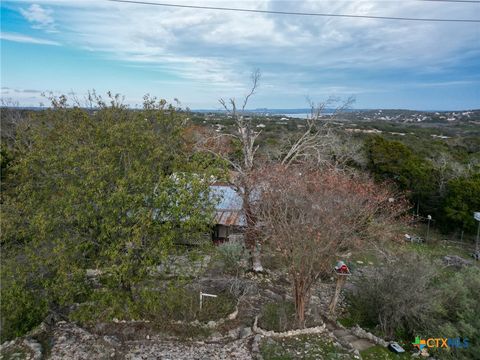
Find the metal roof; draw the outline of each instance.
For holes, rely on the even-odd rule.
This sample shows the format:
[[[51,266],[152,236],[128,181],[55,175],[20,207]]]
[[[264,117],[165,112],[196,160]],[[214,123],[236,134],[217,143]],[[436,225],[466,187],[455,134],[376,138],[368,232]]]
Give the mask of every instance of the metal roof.
[[[220,225],[231,226],[245,226],[246,224],[245,217],[242,210],[243,201],[241,197],[231,185],[210,185],[210,194],[214,200],[218,202],[216,206],[215,223]]]
[[[217,210],[215,216],[215,223],[220,225],[231,226],[245,226],[245,220],[243,215],[241,211],[229,211]]]

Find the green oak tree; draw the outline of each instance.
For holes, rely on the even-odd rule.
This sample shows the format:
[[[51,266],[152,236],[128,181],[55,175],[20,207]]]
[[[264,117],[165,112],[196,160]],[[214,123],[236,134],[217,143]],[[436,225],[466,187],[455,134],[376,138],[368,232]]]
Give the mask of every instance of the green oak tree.
[[[427,160],[423,159],[407,146],[400,142],[388,140],[380,136],[374,136],[366,140],[365,145],[368,162],[368,168],[377,180],[392,180],[398,185],[400,189],[410,193],[410,199],[416,203],[420,202],[420,209],[425,213],[430,213],[436,209],[438,200],[436,192],[438,187],[436,181],[435,170],[431,163]]]
[[[18,142],[14,160],[9,165],[8,179],[3,195],[2,220],[2,337],[6,338],[18,335],[34,325],[48,309],[59,309],[72,303],[86,301],[95,293],[92,283],[87,276],[87,269],[97,269],[105,294],[110,294],[111,300],[134,302],[142,296],[141,285],[153,266],[159,263],[178,240],[201,236],[208,230],[213,217],[213,206],[208,193],[208,181],[214,172],[212,162],[197,158],[186,151],[184,133],[186,122],[185,114],[162,100],[146,97],[143,110],[133,111],[126,108],[118,96],[110,95],[106,101],[95,94],[96,106],[89,110],[68,106],[66,98],[54,99],[53,108],[34,114],[28,126],[17,130]]]
[[[447,185],[446,195],[443,201],[443,224],[446,229],[460,228],[470,233],[474,233],[477,229],[478,224],[473,217],[473,213],[476,211],[480,211],[480,173],[469,176],[451,180]]]

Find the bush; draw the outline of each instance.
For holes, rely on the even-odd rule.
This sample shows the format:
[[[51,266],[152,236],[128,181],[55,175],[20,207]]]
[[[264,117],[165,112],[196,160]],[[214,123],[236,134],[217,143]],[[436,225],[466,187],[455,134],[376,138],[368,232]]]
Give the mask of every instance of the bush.
[[[0,264],[1,291],[0,298],[0,332],[2,341],[24,335],[42,322],[49,311],[60,312],[71,304],[84,301],[88,292],[85,289],[84,275],[77,272],[52,272],[46,264],[57,260],[59,256],[55,253],[44,256],[50,250],[21,244],[19,247],[33,257],[27,256],[18,250],[16,246],[2,244]],[[33,256],[42,257],[45,263],[41,264],[36,262]]]
[[[262,249],[262,264],[264,268],[270,271],[282,271],[286,266],[285,261],[280,257],[278,255],[275,251],[275,249],[267,243]]]
[[[102,289],[93,293],[88,302],[80,304],[76,309],[69,314],[69,318],[84,325],[89,325],[98,322],[104,322],[111,321],[116,318],[123,320],[131,320],[141,318],[139,304],[123,293],[117,292],[106,291]]]
[[[241,243],[237,242],[226,242],[218,245],[217,250],[219,258],[222,262],[224,267],[224,272],[232,274],[238,274],[242,270],[242,266],[241,262],[244,256],[244,249]]]
[[[292,302],[284,301],[268,303],[263,307],[259,320],[259,326],[266,330],[272,330],[277,332],[281,332],[286,331],[292,328],[295,324],[295,307]]]
[[[439,305],[428,331],[429,333],[436,334],[442,337],[454,338],[459,337],[467,338],[469,342],[468,348],[456,349],[449,351],[442,349],[436,351],[435,356],[442,359],[473,359],[480,354],[480,344],[478,340],[480,336],[480,270],[475,267],[467,268],[455,273],[446,281],[440,285],[441,293],[439,299]]]
[[[434,301],[437,291],[433,288],[434,274],[432,265],[428,261],[413,254],[401,256],[395,261],[378,268],[373,272],[365,274],[356,281],[356,290],[347,293],[347,300],[352,319],[356,320],[360,325],[369,328],[378,328],[387,338],[392,338],[396,335],[402,337],[412,337],[416,332],[425,327],[434,311]]]
[[[185,321],[192,321],[197,320],[205,322],[212,320],[217,320],[225,317],[235,310],[235,302],[233,298],[226,293],[217,294],[217,298],[204,298],[202,309],[199,306],[199,293],[186,288],[173,285],[164,291],[155,293],[148,291],[144,298],[148,300],[142,303],[142,311],[146,317],[159,321],[159,322],[180,320]]]
[[[371,274],[362,276],[356,283],[358,290],[347,293],[347,298],[350,313],[349,322],[356,321],[360,326],[372,328],[377,327],[390,338],[394,337],[409,340],[415,337],[468,338],[469,344],[468,348],[450,349],[428,349],[438,359],[471,359],[480,353],[480,344],[476,341],[480,336],[480,301],[480,270],[476,267],[465,268],[456,272],[442,271],[441,276],[435,277],[431,264],[415,255],[403,255],[394,263],[388,264]]]
[[[82,305],[70,315],[72,319],[85,323],[102,320],[110,321],[114,318],[129,320],[134,319],[146,319],[162,325],[175,321],[181,321],[190,322],[196,320],[205,322],[224,318],[234,310],[235,304],[234,298],[227,294],[218,294],[217,298],[204,299],[202,310],[199,306],[199,293],[176,283],[172,283],[163,290],[143,289],[134,295],[134,301],[125,297],[115,296],[109,292],[97,292],[94,297],[94,301]]]
[[[2,287],[1,303],[0,308],[1,310],[0,343],[14,338],[23,335],[34,327],[41,323],[47,313],[47,304],[43,299],[38,297],[23,284],[19,281],[6,285],[3,280]]]

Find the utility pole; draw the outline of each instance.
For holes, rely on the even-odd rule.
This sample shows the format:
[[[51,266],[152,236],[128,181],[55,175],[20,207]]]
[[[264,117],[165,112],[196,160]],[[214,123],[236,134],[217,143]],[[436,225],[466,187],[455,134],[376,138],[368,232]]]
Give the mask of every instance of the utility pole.
[[[431,215],[429,215],[427,216],[428,222],[427,229],[426,242],[428,242],[429,238],[429,234],[430,222],[432,219]]]
[[[480,212],[474,212],[474,219],[478,221],[478,226],[477,230],[476,241],[475,252],[476,256],[479,256],[480,250],[480,245],[479,241],[480,233]],[[478,260],[478,257],[477,258]]]
[[[479,249],[479,244],[480,228],[480,220],[478,223],[477,233],[476,240],[476,252],[479,252],[480,248]]]

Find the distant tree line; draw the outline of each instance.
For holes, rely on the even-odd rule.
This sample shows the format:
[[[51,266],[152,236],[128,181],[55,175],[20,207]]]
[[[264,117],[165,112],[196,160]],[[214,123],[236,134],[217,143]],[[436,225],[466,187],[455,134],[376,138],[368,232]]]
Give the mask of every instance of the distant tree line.
[[[480,167],[476,165],[466,166],[459,172],[455,167],[456,163],[445,158],[435,162],[416,153],[409,147],[399,141],[388,140],[380,136],[374,136],[366,139],[365,146],[367,157],[367,169],[379,180],[392,179],[399,188],[407,192],[412,203],[413,208],[425,217],[429,215],[435,218],[440,229],[446,232],[457,230],[462,230],[468,233],[474,233],[477,225],[473,217],[473,212],[480,210]]]

